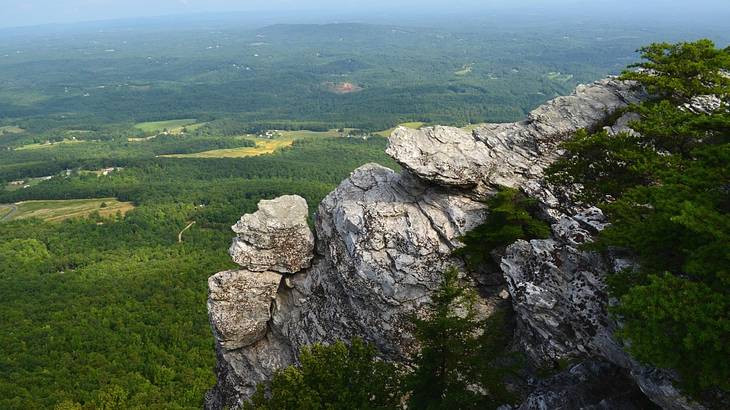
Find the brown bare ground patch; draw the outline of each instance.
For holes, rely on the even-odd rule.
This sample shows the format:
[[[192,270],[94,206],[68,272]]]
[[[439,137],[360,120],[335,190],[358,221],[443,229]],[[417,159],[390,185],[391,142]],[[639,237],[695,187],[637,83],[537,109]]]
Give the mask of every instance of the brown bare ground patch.
[[[363,88],[354,83],[348,82],[343,82],[341,83],[325,83],[325,85],[329,91],[338,94],[346,94],[358,92],[363,90]]]

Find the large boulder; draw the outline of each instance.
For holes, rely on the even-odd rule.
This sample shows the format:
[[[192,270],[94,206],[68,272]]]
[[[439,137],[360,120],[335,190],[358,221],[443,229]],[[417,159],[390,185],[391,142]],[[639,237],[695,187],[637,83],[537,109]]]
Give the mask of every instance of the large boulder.
[[[430,301],[430,293],[440,285],[442,272],[451,267],[461,267],[463,262],[452,256],[452,251],[461,245],[458,238],[482,222],[485,216],[484,203],[461,193],[427,185],[420,181],[376,164],[367,164],[356,170],[321,202],[316,215],[317,256],[311,267],[293,275],[286,275],[271,307],[271,317],[265,337],[250,345],[236,350],[218,349],[218,383],[206,398],[208,408],[219,408],[224,405],[235,407],[254,393],[256,383],[269,379],[276,369],[295,363],[302,348],[313,343],[329,343],[358,337],[376,345],[384,358],[397,360],[406,358],[413,348],[408,317]],[[484,300],[479,307],[488,312],[493,303]]]
[[[471,133],[459,128],[438,126],[424,128],[416,130],[400,126],[394,130],[389,141],[389,145],[386,152],[403,166],[409,170],[417,174],[419,178],[434,182],[442,185],[462,187],[475,187],[484,177],[485,160],[489,157],[489,148],[476,139]]]
[[[270,308],[275,296],[281,280],[281,275],[273,272],[254,272],[243,270],[220,272],[210,277],[208,281],[209,292],[208,309],[211,324],[216,338],[222,347],[227,350],[235,350],[249,345],[259,340],[265,336],[267,329],[267,323],[270,318]]]
[[[557,98],[533,110],[526,120],[514,123],[486,124],[479,127],[472,133],[454,127],[436,127],[416,130],[400,127],[393,132],[387,152],[401,165],[419,178],[439,185],[472,187],[481,184],[501,185],[515,188],[520,187],[528,181],[540,178],[545,168],[561,154],[558,145],[569,138],[580,129],[596,129],[603,126],[612,113],[647,96],[632,83],[609,78],[589,85],[579,85],[571,95]]]
[[[293,361],[289,343],[278,339],[270,330],[271,315],[281,283],[286,281],[281,275],[295,273],[310,266],[314,255],[314,237],[307,223],[308,207],[306,201],[298,196],[283,196],[275,199],[260,201],[256,213],[243,215],[232,229],[238,234],[229,250],[233,260],[245,269],[226,271],[211,276],[208,281],[209,292],[208,309],[211,326],[216,342],[218,385],[206,397],[206,406],[210,408],[236,407],[255,392],[256,384],[270,377],[275,370],[284,367]]]
[[[313,257],[314,237],[307,223],[308,209],[306,201],[301,197],[293,195],[289,195],[270,200],[263,200],[259,202],[256,213],[244,215],[232,228],[237,235],[228,251],[235,262],[245,269],[253,271],[265,271],[269,270],[284,273],[294,273],[310,266]]]
[[[321,202],[316,218],[317,250],[322,262],[304,275],[296,275],[290,279],[291,292],[281,293],[274,321],[297,346],[317,341],[330,341],[360,337],[377,345],[381,350],[395,357],[402,356],[407,349],[411,338],[403,318],[430,301],[430,293],[439,286],[443,271],[453,266],[460,267],[462,262],[452,256],[452,250],[461,245],[458,238],[484,220],[485,206],[477,200],[436,187],[430,187],[418,181],[376,164],[368,164],[355,171]]]

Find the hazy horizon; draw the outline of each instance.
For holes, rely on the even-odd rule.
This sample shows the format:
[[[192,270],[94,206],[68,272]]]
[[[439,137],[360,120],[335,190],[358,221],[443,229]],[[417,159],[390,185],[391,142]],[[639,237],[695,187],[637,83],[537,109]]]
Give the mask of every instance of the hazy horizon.
[[[426,18],[462,18],[475,19],[497,15],[511,14],[511,23],[523,17],[542,17],[546,19],[561,17],[600,19],[640,20],[655,23],[680,23],[699,26],[722,24],[730,15],[730,7],[725,0],[672,1],[662,0],[651,0],[640,3],[624,0],[615,1],[601,0],[588,3],[578,0],[523,0],[518,3],[503,0],[483,1],[475,0],[429,1],[403,0],[396,2],[381,0],[371,0],[365,5],[355,1],[318,0],[305,2],[289,0],[250,1],[220,0],[161,0],[153,2],[137,0],[121,2],[110,0],[2,0],[3,14],[0,18],[0,28],[24,27],[53,24],[68,24],[117,20],[142,20],[151,18],[188,16],[199,18],[222,17],[260,19],[273,23],[280,22],[324,22],[341,20],[371,23],[380,21],[390,23],[398,21],[411,22]]]

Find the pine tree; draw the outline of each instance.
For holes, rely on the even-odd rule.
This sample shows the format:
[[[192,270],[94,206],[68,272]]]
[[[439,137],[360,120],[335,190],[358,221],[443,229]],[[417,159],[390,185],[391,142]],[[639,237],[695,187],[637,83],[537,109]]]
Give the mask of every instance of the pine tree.
[[[414,319],[415,336],[421,348],[415,360],[413,372],[407,376],[406,385],[409,391],[409,409],[476,409],[495,408],[514,399],[504,386],[503,378],[510,369],[495,365],[495,359],[504,355],[506,343],[504,316],[498,315],[490,320],[488,324],[478,319],[475,308],[476,295],[473,290],[460,285],[457,272],[453,269],[445,272],[443,282],[432,298],[432,307],[428,309],[426,318]]]

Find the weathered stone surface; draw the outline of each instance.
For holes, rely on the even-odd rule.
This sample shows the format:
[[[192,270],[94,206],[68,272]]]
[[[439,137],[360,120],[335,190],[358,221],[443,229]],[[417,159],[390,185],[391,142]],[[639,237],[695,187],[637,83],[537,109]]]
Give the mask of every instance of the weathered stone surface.
[[[216,348],[217,363],[216,368],[217,384],[205,397],[205,409],[231,409],[240,408],[245,400],[249,398],[255,393],[257,384],[270,379],[275,371],[286,367],[295,362],[289,343],[274,332],[268,332],[264,337],[253,344],[241,349],[231,350]]]
[[[642,365],[633,359],[612,336],[618,326],[607,313],[609,298],[606,289],[605,278],[608,273],[632,266],[632,261],[620,258],[604,259],[601,255],[578,249],[579,245],[592,241],[594,235],[606,226],[605,218],[598,208],[592,207],[568,216],[553,208],[552,238],[544,240],[518,241],[507,248],[501,263],[515,311],[518,317],[518,333],[515,338],[534,361],[545,364],[566,360],[578,360],[588,357],[599,357],[625,370],[645,395],[663,408],[680,410],[703,409],[701,405],[687,399],[673,385],[675,379],[671,374]],[[561,395],[555,392],[534,397],[559,399]],[[527,408],[536,404],[528,399]],[[544,199],[553,197],[543,193]],[[542,191],[550,191],[545,186]]]
[[[232,228],[238,235],[233,241],[229,251],[234,261],[246,269],[253,271],[274,271],[284,273],[294,273],[310,266],[313,257],[314,239],[313,235],[307,224],[308,207],[306,201],[298,196],[289,195],[270,200],[261,200],[258,205],[259,209],[255,213],[244,215]]]
[[[398,356],[407,348],[410,337],[401,318],[429,301],[431,292],[440,282],[442,272],[449,267],[462,265],[460,261],[451,256],[451,252],[460,245],[457,238],[484,220],[484,205],[480,202],[433,187],[428,187],[416,180],[407,178],[379,165],[369,164],[358,169],[321,203],[316,217],[317,250],[324,260],[323,264],[314,268],[307,275],[291,278],[294,287],[291,297],[281,303],[281,312],[303,312],[295,321],[278,315],[284,334],[297,335],[301,343],[314,340],[335,340],[343,335],[347,338],[358,336],[376,344],[385,352]]]
[[[267,329],[267,323],[270,318],[270,308],[281,280],[281,275],[273,272],[254,272],[242,270],[220,272],[210,277],[208,281],[209,292],[208,305],[208,310],[212,327],[218,341],[225,350],[232,350],[247,346],[259,340],[265,336]]]
[[[616,135],[623,132],[635,135],[639,134],[629,126],[631,122],[636,121],[640,119],[640,115],[636,113],[630,112],[622,115],[613,125],[609,126],[605,126],[604,129],[611,135]]]
[[[389,145],[386,152],[405,167],[417,174],[420,178],[448,186],[472,187],[478,184],[484,177],[484,164],[489,152],[486,146],[475,138],[471,133],[459,128],[451,127],[435,126],[415,130],[404,127],[399,127],[395,129],[391,136]]]
[[[507,248],[501,266],[507,280],[508,289],[521,324],[522,334],[518,340],[535,361],[546,363],[583,355],[597,353],[594,338],[607,336],[599,333],[605,330],[606,318],[605,305],[607,297],[602,279],[601,259],[596,255],[579,251],[571,245],[560,243],[553,239],[545,240],[519,241]]]
[[[718,111],[726,105],[720,97],[713,95],[702,95],[693,97],[688,103],[683,104],[680,108],[687,111],[697,114],[711,114]]]
[[[649,401],[620,367],[604,362],[593,360],[587,360],[541,382],[537,387],[518,408],[518,410],[573,410],[577,409],[590,410],[643,410],[659,408]]]
[[[635,84],[605,78],[590,85],[581,85],[571,95],[554,99],[532,111],[524,121],[513,123],[482,125],[471,134],[463,130],[449,127],[437,127],[414,130],[400,127],[392,134],[387,152],[406,169],[420,178],[440,185],[472,187],[480,183],[513,187],[521,187],[527,180],[541,177],[544,169],[559,156],[558,144],[569,138],[578,130],[584,128],[593,129],[599,126],[614,112],[645,97],[644,92],[635,88]]]

